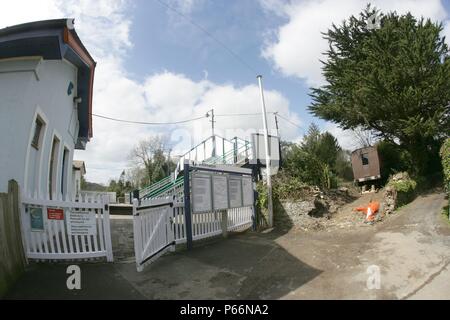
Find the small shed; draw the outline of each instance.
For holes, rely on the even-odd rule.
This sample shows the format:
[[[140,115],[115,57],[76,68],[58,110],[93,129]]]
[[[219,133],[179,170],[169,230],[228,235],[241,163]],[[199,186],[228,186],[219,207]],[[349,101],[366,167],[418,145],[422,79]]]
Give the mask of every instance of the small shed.
[[[371,181],[376,180],[381,178],[380,169],[380,162],[377,150],[377,148],[373,146],[358,149],[352,152],[351,159],[353,172],[355,181],[360,182]]]

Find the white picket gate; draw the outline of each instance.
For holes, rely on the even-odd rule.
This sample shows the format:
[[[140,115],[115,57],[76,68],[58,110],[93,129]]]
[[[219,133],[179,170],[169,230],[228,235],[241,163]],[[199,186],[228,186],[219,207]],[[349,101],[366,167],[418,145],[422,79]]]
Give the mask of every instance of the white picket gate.
[[[165,200],[145,201],[140,206],[138,200],[134,198],[133,205],[133,227],[135,251],[136,265],[139,272],[143,270],[145,264],[151,263],[168,250],[173,249],[175,244],[174,238],[174,234],[172,230],[172,222],[173,202]]]
[[[41,260],[71,260],[100,258],[105,257],[109,263],[113,261],[110,226],[108,199],[103,197],[78,199],[78,201],[47,200],[36,198],[32,198],[24,196],[22,199],[21,213],[22,235],[27,258]],[[69,231],[68,216],[73,213],[78,213],[81,218],[85,217],[89,222],[90,231],[84,234]],[[38,218],[43,220],[37,220],[41,227],[36,230],[36,220],[32,222],[34,214],[39,213]]]

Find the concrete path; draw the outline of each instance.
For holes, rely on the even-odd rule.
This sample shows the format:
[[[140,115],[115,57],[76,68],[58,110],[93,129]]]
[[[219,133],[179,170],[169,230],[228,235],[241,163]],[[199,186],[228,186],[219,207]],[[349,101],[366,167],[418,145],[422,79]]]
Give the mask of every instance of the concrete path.
[[[141,273],[137,273],[132,261],[130,246],[125,245],[126,250],[117,252],[118,260],[115,264],[82,264],[82,291],[69,291],[66,287],[66,264],[34,264],[6,298],[115,299],[347,299],[450,299],[450,224],[439,214],[446,201],[444,194],[431,194],[420,197],[391,217],[384,223],[373,226],[363,226],[354,230],[337,230],[314,232],[293,231],[283,234],[275,230],[267,234],[248,232],[231,236],[227,239],[218,239],[196,244],[193,252],[181,251],[161,257]],[[120,222],[120,243],[130,239],[126,220]],[[379,278],[375,277],[379,270]]]

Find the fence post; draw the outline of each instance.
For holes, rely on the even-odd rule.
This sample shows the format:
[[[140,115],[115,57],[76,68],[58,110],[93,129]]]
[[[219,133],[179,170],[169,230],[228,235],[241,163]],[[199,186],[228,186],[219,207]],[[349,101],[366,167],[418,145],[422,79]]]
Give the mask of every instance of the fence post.
[[[132,200],[133,206],[133,234],[134,242],[135,256],[136,264],[138,272],[140,272],[143,270],[143,266],[141,265],[142,257],[142,233],[141,235],[142,229],[138,226],[140,226],[139,222],[140,218],[137,213],[137,208],[139,204],[139,200],[135,198]]]
[[[221,220],[222,236],[225,238],[227,238],[228,234],[228,211],[226,210],[222,210],[221,213]]]
[[[188,250],[192,249],[192,244],[193,240],[192,233],[192,222],[191,218],[192,212],[191,214],[190,197],[190,187],[189,168],[189,164],[188,160],[185,160],[184,167],[184,207],[186,235],[187,247]]]
[[[166,215],[166,225],[168,237],[168,242],[172,244],[169,249],[170,252],[175,252],[176,246],[173,224],[173,217],[175,208],[174,204],[175,200],[175,196],[173,196],[172,201],[173,201],[168,208],[167,207],[168,212]]]
[[[133,190],[132,197],[131,199],[130,197],[130,201],[132,201],[132,199],[137,199],[139,200],[140,198],[139,189],[135,189],[137,190]]]
[[[8,189],[9,197],[8,195],[9,208],[11,215],[12,213],[11,219],[12,227],[11,231],[15,234],[15,241],[13,241],[15,247],[15,251],[17,255],[18,261],[17,261],[21,267],[25,266],[27,262],[24,251],[22,235],[21,228],[21,219],[20,215],[21,213],[19,207],[19,188],[18,183],[14,180],[10,180],[8,184]],[[17,237],[22,238],[18,241]]]
[[[8,184],[8,193],[0,193],[0,297],[2,297],[24,271],[27,262],[24,250],[21,228],[21,223],[19,197],[19,187],[16,181],[10,180]]]
[[[102,196],[103,212],[103,227],[105,238],[105,248],[107,252],[107,261],[109,262],[113,262],[113,256],[111,240],[111,230],[109,212],[109,199],[107,202],[106,199],[106,195]]]

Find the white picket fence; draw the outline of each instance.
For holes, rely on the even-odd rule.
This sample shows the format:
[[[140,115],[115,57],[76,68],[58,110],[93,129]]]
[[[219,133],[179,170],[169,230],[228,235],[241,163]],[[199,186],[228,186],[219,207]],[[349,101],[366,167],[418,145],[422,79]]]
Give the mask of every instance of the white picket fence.
[[[232,209],[228,209],[227,215],[228,217],[227,221],[227,225],[228,231],[237,231],[246,229],[252,226],[253,222],[253,214],[254,214],[252,205],[245,207],[241,207]]]
[[[193,241],[216,236],[222,234],[222,211],[214,211],[212,212],[192,214],[192,235]],[[239,231],[244,230],[252,226],[253,222],[253,206],[227,209],[227,231]],[[174,235],[174,238],[177,244],[186,242],[185,224],[184,207],[184,203],[176,203],[174,206],[172,222]]]
[[[212,211],[214,212],[198,213],[192,214],[192,237],[193,241],[216,236],[222,234],[222,211]],[[244,230],[251,227],[253,223],[253,206],[227,209],[227,231],[237,231]],[[184,203],[176,203],[174,206],[172,222],[174,235],[175,240],[177,244],[186,242],[186,231],[184,213]]]
[[[105,257],[107,261],[112,262],[113,258],[111,240],[108,197],[84,197],[78,201],[49,200],[23,196],[21,210],[22,237],[26,251],[26,255],[28,259],[46,260],[71,260],[100,258]],[[86,214],[86,216],[94,216],[95,222],[95,226],[91,225],[92,231],[84,235],[76,234],[70,234],[67,223],[70,212]],[[42,229],[36,230],[35,225],[32,229],[31,218],[31,211],[36,212],[34,208],[40,208],[39,212],[41,213],[43,225]],[[48,209],[62,209],[63,215],[56,218],[51,216]]]

